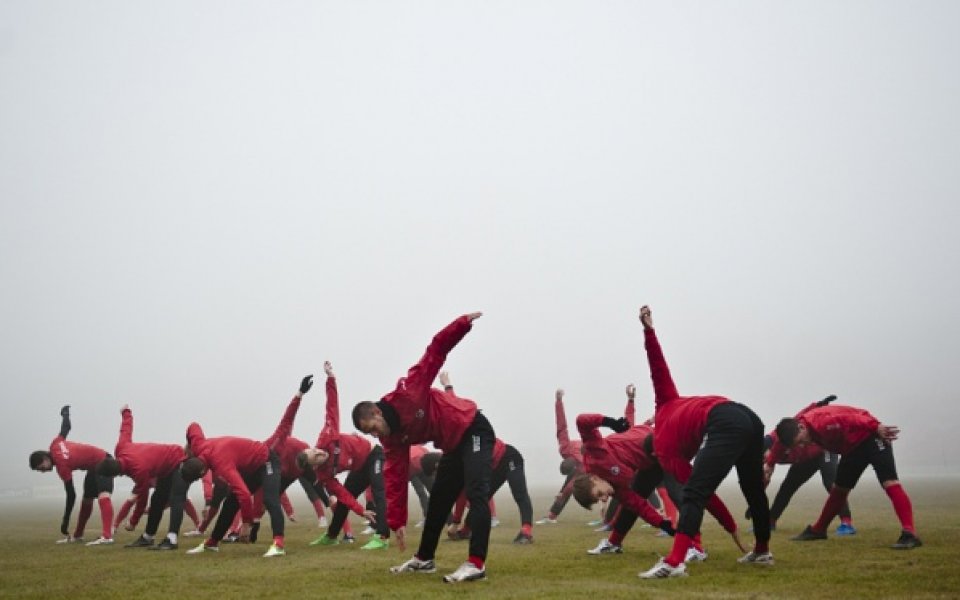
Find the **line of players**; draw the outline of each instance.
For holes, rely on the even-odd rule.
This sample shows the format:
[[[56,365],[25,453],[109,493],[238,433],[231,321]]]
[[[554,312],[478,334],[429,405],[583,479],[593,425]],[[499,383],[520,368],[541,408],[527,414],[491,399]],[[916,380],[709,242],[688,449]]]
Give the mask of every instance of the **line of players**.
[[[30,468],[40,471],[56,470],[64,482],[67,498],[61,529],[65,542],[80,540],[96,499],[104,522],[101,536],[87,545],[113,544],[112,478],[122,474],[134,479],[134,495],[142,502],[153,487],[145,532],[129,546],[176,550],[184,511],[198,520],[185,496],[192,481],[206,477],[208,490],[217,482],[223,502],[210,535],[188,554],[217,551],[239,513],[238,541],[256,541],[263,512],[269,512],[273,539],[264,557],[284,555],[284,514],[280,496],[293,481],[301,481],[320,517],[328,491],[333,518],[327,531],[312,545],[335,545],[349,510],[368,519],[377,533],[363,549],[385,549],[393,531],[398,548],[406,549],[407,489],[412,480],[423,502],[423,489],[430,489],[419,547],[413,557],[390,570],[395,573],[433,573],[435,549],[451,510],[455,509],[451,537],[469,539],[468,560],[442,579],[448,583],[484,579],[491,520],[489,500],[506,481],[521,511],[522,527],[514,542],[532,543],[532,511],[519,450],[500,441],[474,401],[458,396],[441,368],[448,354],[467,333],[481,312],[461,316],[435,335],[419,362],[378,402],[363,401],[353,407],[352,420],[357,430],[378,438],[379,446],[356,434],[341,434],[336,379],[329,363],[325,363],[327,403],[325,424],[314,447],[291,436],[300,401],[313,385],[312,376],[305,376],[272,435],[263,442],[239,437],[207,438],[198,423],[188,425],[186,446],[133,442],[133,414],[126,405],[121,412],[121,430],[114,456],[93,446],[66,440],[70,428],[69,407],[63,408],[61,430],[48,449],[30,454]],[[841,534],[854,534],[846,498],[867,466],[872,465],[900,520],[902,533],[894,548],[909,549],[922,545],[914,530],[911,502],[898,481],[891,443],[899,433],[896,427],[883,425],[865,410],[819,402],[784,420],[766,437],[761,420],[747,407],[721,396],[682,397],[678,393],[658,341],[648,306],[639,311],[655,399],[655,417],[648,423],[634,425],[634,388],[628,386],[628,403],[624,418],[585,413],[576,418],[581,442],[570,442],[559,390],[556,397],[557,433],[566,481],[543,523],[554,522],[571,494],[585,507],[614,498],[618,507],[610,518],[610,534],[590,554],[621,553],[623,540],[638,517],[674,538],[671,552],[639,577],[662,578],[686,575],[686,564],[707,559],[700,532],[704,509],[713,515],[743,551],[740,564],[773,565],[769,534],[796,488],[820,469],[830,493],[819,518],[794,540],[825,540],[828,524],[841,513]],[[714,491],[734,466],[754,524],[755,544],[750,552],[742,545],[734,518]],[[771,512],[764,490],[776,463],[793,465]],[[71,477],[74,470],[87,471],[77,527],[71,535],[68,524],[76,496]],[[169,531],[160,543],[154,543],[162,513],[170,506]],[[373,506],[362,507],[356,498],[368,488]],[[207,511],[196,532],[203,532],[214,516]],[[458,525],[465,503],[471,506],[464,525]],[[653,505],[659,493],[667,518]],[[422,445],[431,442],[440,452],[427,454]],[[443,390],[431,387],[440,374]],[[347,472],[343,485],[335,476]],[[600,427],[615,432],[604,437]]]

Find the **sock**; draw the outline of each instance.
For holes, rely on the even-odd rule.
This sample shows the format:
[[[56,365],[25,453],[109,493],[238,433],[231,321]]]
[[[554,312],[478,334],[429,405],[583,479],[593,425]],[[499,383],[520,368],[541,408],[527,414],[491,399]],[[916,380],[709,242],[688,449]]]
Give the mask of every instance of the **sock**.
[[[670,520],[673,526],[676,527],[678,520],[678,511],[676,506],[672,501],[665,488],[657,488],[657,493],[661,500],[666,517]]]
[[[893,505],[894,509],[901,524],[902,529],[914,535],[915,533],[913,518],[912,504],[908,496],[900,483],[884,488]]]
[[[274,536],[273,540],[273,544],[277,547],[279,548],[283,548],[284,546],[284,536],[280,535],[281,536]]]
[[[218,541],[217,541],[212,538],[208,538],[204,543],[205,546],[212,547],[217,547],[218,545]]]
[[[769,552],[769,542],[765,542],[755,541],[754,552],[756,554],[761,554]]]
[[[313,506],[317,515],[318,519],[324,517],[324,507],[322,502],[319,498],[313,502]]]
[[[353,537],[353,532],[349,520],[345,520],[343,524],[342,529],[344,535],[349,537]]]
[[[168,532],[167,536],[166,536],[170,543],[174,545],[177,545],[178,539],[178,537],[176,533],[172,532]]]
[[[821,514],[816,522],[810,527],[816,532],[821,533],[825,532],[831,521],[839,512],[849,494],[849,490],[842,490],[836,487],[832,487],[828,497],[823,507]]]
[[[200,519],[198,514],[192,502],[188,498],[183,507],[184,511],[193,522],[195,525],[195,527],[199,527]]]
[[[484,566],[484,561],[482,558],[470,555],[467,560],[474,565],[478,569],[483,570]]]
[[[852,517],[848,516],[846,517],[841,517],[841,523],[843,524],[852,526]]]
[[[684,560],[688,549],[692,543],[692,538],[685,534],[678,532],[675,537],[671,552],[665,559],[666,563],[673,567],[679,566]]]
[[[608,537],[608,542],[613,545],[618,546],[622,545],[622,542],[624,538],[624,535],[620,533],[613,529]]]
[[[528,536],[532,536],[532,525],[530,524],[523,524],[521,528],[521,532]]]
[[[92,512],[93,499],[85,499],[82,500],[78,516],[78,520],[74,534],[74,538],[81,538],[84,532],[86,523]]]
[[[102,521],[102,536],[106,539],[112,539],[113,537],[112,529],[113,519],[113,509],[112,500],[110,496],[98,498],[98,502]]]
[[[703,552],[704,550],[701,533],[698,532],[692,539],[691,545],[697,550]]]

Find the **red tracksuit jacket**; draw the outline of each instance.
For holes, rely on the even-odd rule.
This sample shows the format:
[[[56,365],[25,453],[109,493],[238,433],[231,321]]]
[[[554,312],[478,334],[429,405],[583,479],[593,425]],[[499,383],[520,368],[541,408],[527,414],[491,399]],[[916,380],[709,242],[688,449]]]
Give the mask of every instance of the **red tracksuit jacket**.
[[[421,445],[414,445],[410,447],[410,454],[409,476],[412,478],[422,473],[422,458],[429,452],[425,446]]]
[[[391,406],[399,416],[400,426],[380,440],[385,453],[384,479],[388,506],[387,524],[393,531],[406,524],[407,518],[407,495],[409,476],[409,449],[411,445],[433,442],[437,449],[445,452],[455,449],[476,416],[477,406],[473,401],[431,387],[448,354],[472,327],[468,316],[461,316],[435,335],[422,358],[398,382],[396,388],[381,400]]]
[[[60,478],[65,482],[72,480],[72,471],[77,470],[93,470],[108,454],[105,450],[86,444],[68,441],[61,436],[56,436],[52,442],[49,449],[53,463]]]
[[[557,428],[556,435],[558,442],[560,455],[564,459],[572,458],[578,462],[577,468],[582,469],[583,462],[582,443],[580,440],[571,440],[569,436],[564,407],[562,399],[555,400],[556,426]]]
[[[122,412],[122,422],[118,441],[115,450],[115,457],[121,465],[121,472],[134,480],[134,494],[145,496],[155,480],[169,475],[186,457],[184,450],[181,446],[175,444],[137,443],[132,442],[133,424],[132,410],[127,409]]]
[[[819,457],[824,453],[824,449],[817,444],[813,443],[802,446],[796,446],[790,449],[786,448],[780,441],[774,429],[769,435],[773,440],[773,444],[765,456],[765,461],[767,465],[782,464],[800,464]],[[816,403],[811,403],[797,414],[794,418],[797,418],[813,409],[818,408]]]
[[[253,474],[268,461],[270,449],[267,444],[250,439],[228,436],[207,439],[200,425],[194,422],[188,426],[187,437],[192,454],[200,459],[213,471],[214,477],[222,480],[229,486],[239,505],[243,522],[250,524],[256,516],[250,491],[243,480],[243,475]]]
[[[867,411],[862,409],[841,405],[831,405],[807,411],[798,416],[797,420],[803,423],[810,432],[812,440],[827,450],[838,453],[842,455],[851,451],[867,439],[876,434],[880,421]]]

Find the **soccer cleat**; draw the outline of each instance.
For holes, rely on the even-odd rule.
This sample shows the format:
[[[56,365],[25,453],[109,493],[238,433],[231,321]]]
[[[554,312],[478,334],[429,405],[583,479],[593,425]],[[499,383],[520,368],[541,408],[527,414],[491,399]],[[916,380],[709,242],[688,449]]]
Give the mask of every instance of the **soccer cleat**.
[[[484,579],[485,577],[485,569],[479,569],[472,563],[468,561],[459,566],[454,572],[444,576],[442,580],[446,583],[454,583]]]
[[[691,545],[687,551],[684,559],[684,563],[699,562],[703,562],[707,559],[708,555],[704,550],[699,550]]]
[[[328,534],[324,534],[312,541],[307,545],[311,546],[315,546],[319,545],[326,546],[336,545],[340,543],[336,538],[332,538],[327,535]]]
[[[685,563],[681,563],[675,567],[668,564],[663,557],[652,568],[644,572],[639,573],[638,576],[643,579],[655,579],[662,578],[683,577],[687,576]]]
[[[373,536],[365,545],[361,546],[361,550],[374,550],[385,549],[389,547],[389,542],[383,539],[378,536]]]
[[[328,522],[325,516],[321,516],[318,523],[318,527],[323,528],[329,527],[328,526]]]
[[[536,521],[535,523],[539,525],[552,524],[557,524],[558,520],[554,518],[551,518],[547,516],[548,517],[544,517],[541,519]]]
[[[623,551],[622,546],[613,544],[607,539],[603,539],[596,547],[590,550],[587,550],[587,553],[592,555],[611,554],[621,554]]]
[[[390,572],[394,574],[407,573],[409,572],[431,574],[436,572],[435,562],[432,560],[421,560],[414,555],[412,558],[400,565],[394,566],[390,568]]]
[[[739,564],[750,564],[766,566],[772,566],[775,562],[772,553],[766,552],[759,553],[752,551],[736,560]]]
[[[198,554],[206,552],[219,552],[219,547],[217,546],[207,545],[205,541],[196,547],[186,551],[186,554]]]
[[[600,526],[594,529],[593,531],[596,532],[608,532],[612,530],[612,528],[610,524],[605,523]]]
[[[373,527],[368,525],[362,532],[361,530],[361,535],[371,535],[375,533],[376,533],[376,531]]]
[[[423,528],[425,523],[425,520],[419,520],[415,525],[416,528]]]
[[[178,549],[178,544],[172,543],[169,538],[165,538],[158,544],[150,547],[149,549],[152,550],[164,551],[165,550],[174,550]]]
[[[111,538],[106,538],[102,536],[94,540],[85,544],[87,546],[110,545],[114,544],[114,540]]]
[[[789,539],[793,541],[803,541],[826,540],[827,536],[826,532],[818,532],[812,529],[812,526],[808,525],[801,533]]]
[[[467,540],[471,539],[472,531],[468,529],[459,529],[455,531],[448,530],[447,534],[449,539],[453,541],[458,541]]]
[[[353,535],[349,534],[345,534],[342,538],[342,542],[351,544],[355,542],[355,538]]]
[[[534,540],[533,539],[532,535],[524,533],[523,531],[520,531],[514,539],[513,542],[514,544],[525,545],[532,544]]]
[[[274,542],[269,548],[262,556],[266,557],[285,556],[285,548],[277,546]]]
[[[891,546],[892,549],[904,550],[916,548],[922,546],[921,540],[914,534],[903,530],[900,536],[896,543]]]
[[[240,539],[239,533],[230,533],[221,540],[226,543],[238,543]]]
[[[851,524],[845,523],[841,523],[837,528],[835,532],[837,536],[848,536],[855,535],[857,532],[855,528]]]
[[[184,533],[183,536],[186,537],[198,537],[203,535],[203,532],[199,531],[201,530],[196,530],[189,531]]]
[[[599,519],[597,520],[593,520],[586,523],[587,526],[594,527],[601,525],[603,521]]]
[[[495,517],[491,517],[491,528],[495,528],[499,526],[500,522],[499,518]]]
[[[83,537],[73,537],[68,535],[66,537],[56,540],[55,544],[62,544],[83,543]]]
[[[141,535],[135,540],[125,545],[126,548],[152,547],[154,544],[153,540],[148,539]]]

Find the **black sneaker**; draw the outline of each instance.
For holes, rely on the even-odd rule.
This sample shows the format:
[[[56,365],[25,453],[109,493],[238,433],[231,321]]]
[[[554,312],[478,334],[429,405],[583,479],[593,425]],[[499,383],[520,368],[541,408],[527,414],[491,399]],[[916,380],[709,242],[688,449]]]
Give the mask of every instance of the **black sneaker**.
[[[817,532],[811,528],[813,527],[809,525],[801,533],[791,538],[794,541],[803,541],[826,540],[827,536],[826,532]]]
[[[532,535],[527,534],[521,531],[516,536],[513,541],[514,544],[518,544],[525,545],[533,543],[533,539]]]
[[[161,551],[166,550],[174,550],[178,549],[178,544],[172,543],[168,538],[164,538],[159,544],[150,547],[150,550],[157,550]]]
[[[252,524],[249,536],[250,543],[255,543],[257,540],[260,527],[260,522],[258,521]]]
[[[891,548],[901,550],[911,549],[922,546],[921,540],[914,534],[903,530],[900,536],[896,543],[891,546]]]
[[[154,544],[153,540],[149,540],[142,535],[135,540],[125,545],[126,548],[131,548],[152,547]]]

